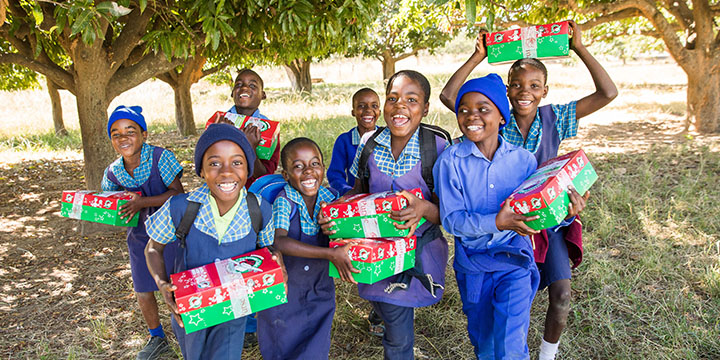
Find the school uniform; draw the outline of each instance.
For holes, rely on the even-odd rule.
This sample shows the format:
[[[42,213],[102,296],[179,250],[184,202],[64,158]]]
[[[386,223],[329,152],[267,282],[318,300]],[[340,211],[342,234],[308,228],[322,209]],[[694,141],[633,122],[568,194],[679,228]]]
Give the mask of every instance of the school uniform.
[[[427,222],[414,231],[418,238],[418,245],[423,244],[422,249],[416,249],[416,267],[421,264],[423,274],[407,278],[407,274],[402,273],[370,285],[366,284],[358,284],[359,295],[370,302],[376,312],[382,317],[385,324],[385,334],[383,338],[383,345],[386,359],[413,359],[414,330],[413,317],[415,307],[430,306],[440,301],[444,290],[445,278],[445,268],[448,256],[448,245],[437,225]],[[367,164],[369,171],[369,189],[371,193],[386,191],[397,191],[421,188],[424,199],[430,199],[432,195],[422,176],[422,166],[420,156],[419,127],[415,132],[396,161],[392,155],[390,130],[386,127],[375,139],[377,145],[368,160]],[[360,144],[350,170],[353,177],[357,177],[360,157],[365,144]],[[436,137],[437,152],[441,153],[448,144],[443,138]]]
[[[557,156],[560,143],[565,139],[576,136],[578,129],[578,120],[576,116],[576,109],[577,101],[573,101],[567,104],[561,105],[552,104],[539,107],[526,137],[523,138],[513,114],[511,113],[509,122],[501,132],[502,136],[510,143],[524,148],[529,151],[535,156],[538,165]],[[535,257],[541,275],[540,288],[542,289],[559,280],[571,278],[571,268],[569,258],[573,258],[573,268],[578,266],[582,260],[583,249],[582,245],[581,226],[579,219],[571,219],[552,229],[543,230],[541,234],[532,236],[532,240],[536,243],[535,250]]]
[[[223,234],[218,234],[218,214],[214,214],[211,195],[206,183],[201,187],[189,193],[173,196],[147,221],[148,235],[155,241],[161,244],[172,244],[176,242],[175,231],[181,220],[190,201],[201,203],[195,220],[187,234],[185,249],[179,249],[178,260],[170,273],[175,273],[212,263],[217,259],[231,258],[271,244],[273,240],[274,230],[271,213],[272,205],[261,199],[260,207],[262,214],[262,230],[257,234],[253,231],[251,219],[249,215],[245,188],[241,189],[238,201],[225,215],[231,214],[231,220],[225,222],[227,227]],[[172,316],[172,325],[185,360],[212,359],[237,359],[241,357],[246,323],[246,316],[188,334],[177,323]]]
[[[508,230],[499,231],[494,223],[502,202],[536,169],[536,161],[528,151],[513,145],[499,137],[499,146],[491,160],[487,159],[472,141],[465,141],[452,146],[440,155],[433,169],[437,193],[440,199],[440,213],[444,229],[455,236],[455,256],[453,265],[463,306],[468,322],[468,333],[478,359],[529,359],[527,340],[531,304],[536,292],[539,276],[533,257],[533,251],[529,238]]]
[[[350,168],[354,160],[357,149],[361,141],[361,137],[357,126],[352,129],[340,135],[335,141],[330,164],[326,173],[326,176],[331,187],[343,195],[354,187],[355,178],[350,172]]]
[[[277,169],[279,163],[280,155],[280,151],[281,147],[279,134],[278,137],[278,144],[270,159],[266,160],[264,159],[259,159],[265,168],[268,174],[273,174]],[[262,119],[269,120],[269,118],[264,115],[260,113],[259,109],[256,109],[254,113],[250,116]],[[246,189],[250,187],[250,185],[257,179],[253,176],[249,176],[247,180],[245,185]],[[236,114],[238,113],[236,108],[234,105],[226,112]]]
[[[332,322],[335,310],[335,287],[333,279],[329,275],[329,261],[324,259],[314,259],[284,255],[283,259],[288,275],[287,285],[288,291],[288,303],[271,308],[258,313],[258,340],[262,357],[267,360],[308,359],[328,359],[330,347]],[[273,204],[274,228],[288,230],[288,237],[310,245],[321,247],[329,247],[329,238],[321,232],[316,220],[322,202],[332,202],[337,195],[325,187],[320,187],[311,216],[301,194],[289,184],[282,189]]]
[[[168,187],[178,175],[182,175],[183,169],[171,151],[143,143],[141,150],[141,161],[139,166],[133,170],[133,175],[129,174],[125,168],[123,158],[119,158],[106,168],[101,184],[102,191],[124,191],[140,192],[143,197],[160,195],[168,191]],[[149,239],[145,226],[145,220],[156,211],[156,206],[140,209],[138,225],[134,227],[127,227],[127,243],[134,289],[135,292],[150,292],[159,290],[148,270],[144,253],[145,247]],[[176,251],[176,246],[170,246],[165,249],[164,256],[168,270],[173,269],[169,266],[174,262]]]

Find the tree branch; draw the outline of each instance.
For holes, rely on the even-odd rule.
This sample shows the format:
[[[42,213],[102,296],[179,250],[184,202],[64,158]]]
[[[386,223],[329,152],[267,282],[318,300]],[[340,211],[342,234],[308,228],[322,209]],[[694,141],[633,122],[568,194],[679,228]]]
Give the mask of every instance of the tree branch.
[[[65,70],[53,63],[49,64],[35,60],[18,53],[10,53],[8,54],[0,54],[0,64],[15,64],[23,66],[29,69],[42,74],[49,78],[61,87],[75,94],[75,88],[72,76]]]
[[[112,99],[122,93],[140,84],[150,78],[166,72],[182,64],[183,60],[175,58],[172,62],[168,62],[164,55],[160,53],[155,54],[151,53],[135,64],[130,66],[120,68],[117,72],[115,72],[109,82],[107,94],[108,99]]]
[[[709,0],[694,0],[692,12],[695,23],[695,31],[697,35],[696,40],[696,46],[698,47],[703,51],[709,48],[713,40],[714,35],[714,28],[713,17],[710,9]]]
[[[593,18],[579,25],[581,30],[586,30],[596,26],[604,23],[622,20],[628,18],[638,17],[643,16],[639,9],[633,8],[626,9],[608,14],[601,15]]]
[[[120,34],[113,43],[112,52],[109,54],[111,67],[111,71],[116,71],[120,66],[126,62],[130,53],[134,50],[145,33],[146,28],[152,16],[153,12],[149,7],[141,14],[139,8],[135,8],[128,16],[128,20]]]
[[[402,54],[398,56],[394,57],[395,62],[396,61],[399,61],[407,58],[412,56],[416,56],[421,49],[415,49],[411,52]]]
[[[674,16],[684,31],[688,30],[693,22],[693,16],[692,12],[688,7],[686,1],[664,0],[664,8]]]
[[[202,77],[208,76],[217,72],[223,69],[229,65],[225,62],[223,62],[223,63],[202,71]]]

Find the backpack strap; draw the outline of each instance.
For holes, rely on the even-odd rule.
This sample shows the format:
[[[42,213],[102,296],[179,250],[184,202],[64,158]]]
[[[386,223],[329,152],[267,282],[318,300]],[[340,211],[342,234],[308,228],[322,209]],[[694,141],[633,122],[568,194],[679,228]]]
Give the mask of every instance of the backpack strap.
[[[248,192],[246,198],[248,210],[251,220],[253,230],[257,235],[261,231],[262,221],[262,213],[259,205],[261,200],[252,192]]]
[[[188,205],[187,206],[184,214],[180,221],[175,233],[176,238],[179,240],[179,246],[184,249],[186,245],[186,237],[191,227],[194,222],[200,207],[201,203],[192,201],[188,201]]]
[[[420,126],[419,136],[421,164],[421,173],[423,178],[431,193],[434,191],[433,165],[437,159],[437,149],[435,136],[439,136],[451,143],[452,139],[449,133],[445,130],[437,126],[421,123]]]
[[[369,158],[373,151],[377,145],[375,139],[386,127],[378,127],[374,134],[367,140],[363,148],[361,155],[359,159],[358,168],[358,172],[357,177],[361,183],[361,193],[369,193],[369,179],[370,173],[368,168],[368,164]]]

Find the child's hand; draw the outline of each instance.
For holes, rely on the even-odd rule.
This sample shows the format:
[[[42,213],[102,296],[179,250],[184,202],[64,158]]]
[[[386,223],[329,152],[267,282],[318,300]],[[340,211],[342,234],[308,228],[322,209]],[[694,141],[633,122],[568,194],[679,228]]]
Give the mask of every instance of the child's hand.
[[[417,197],[412,193],[404,190],[397,193],[397,195],[403,196],[408,200],[408,204],[406,208],[399,211],[394,211],[390,213],[390,218],[397,221],[405,222],[401,224],[395,224],[395,227],[399,229],[411,229],[407,237],[412,236],[420,220],[428,211],[428,206],[436,206],[428,201]]]
[[[324,215],[323,211],[319,211],[317,218],[317,222],[321,229],[324,234],[328,236],[334,234],[337,230],[329,230],[336,225],[334,221],[333,222],[331,218]],[[327,206],[326,202],[322,201],[320,204],[321,209]]]
[[[144,208],[144,200],[140,194],[133,192],[126,192],[123,194],[132,197],[128,202],[122,205],[119,210],[121,219],[125,220],[126,223],[130,222],[133,216],[143,208]]]
[[[286,294],[288,293],[287,282],[288,284],[288,274],[286,270],[281,252],[277,250],[272,246],[268,246],[268,250],[271,252],[272,256],[272,260],[276,261],[280,266],[282,270],[283,277],[285,280],[285,284],[284,282]]]
[[[226,124],[232,125],[234,126],[235,124],[224,116],[216,113],[212,122],[212,123],[217,124],[223,123]]]
[[[583,210],[585,206],[590,195],[588,190],[585,195],[581,196],[573,187],[569,187],[567,190],[570,199],[570,203],[568,209],[568,214],[564,220],[568,220],[577,215]]]
[[[171,283],[166,281],[160,280],[158,283],[158,287],[163,297],[171,312],[180,326],[180,327],[184,328],[184,323],[183,325],[182,319],[178,312],[176,303],[174,297],[173,292],[177,290],[177,287]]]
[[[581,31],[579,27],[573,20],[569,20],[568,22],[570,27],[572,31],[572,37],[570,43],[570,48],[576,51],[580,48],[584,47],[583,43],[582,42],[582,36]]]
[[[349,256],[348,252],[350,248],[355,243],[348,243],[348,244],[338,247],[331,249],[330,253],[331,255],[329,259],[337,269],[341,279],[344,281],[352,283],[357,285],[357,281],[352,277],[352,273],[360,273],[360,270],[353,267],[350,256]]]
[[[256,149],[259,144],[261,139],[261,133],[260,129],[256,126],[255,125],[251,125],[243,128],[243,131],[245,134],[252,147]]]
[[[524,223],[526,222],[535,220],[539,218],[537,215],[529,217],[520,214],[516,214],[512,209],[510,205],[513,198],[509,197],[506,201],[496,217],[496,227],[500,230],[512,230],[522,236],[527,236],[538,233],[540,232],[529,227]]]
[[[475,47],[474,52],[472,56],[477,58],[481,61],[487,57],[487,47],[485,38],[488,36],[488,31],[485,29],[481,29],[476,39]]]

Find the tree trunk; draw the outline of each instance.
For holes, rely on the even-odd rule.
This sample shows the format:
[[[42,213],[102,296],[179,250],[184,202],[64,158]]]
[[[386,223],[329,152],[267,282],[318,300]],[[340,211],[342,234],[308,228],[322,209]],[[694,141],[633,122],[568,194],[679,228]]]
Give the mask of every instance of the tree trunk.
[[[68,132],[64,126],[62,110],[62,105],[58,86],[48,78],[46,78],[48,92],[51,100],[52,110],[52,114],[55,132],[56,136],[67,136]]]
[[[697,131],[701,133],[716,133],[720,132],[720,59],[713,59],[707,58],[700,61],[701,66],[692,73],[688,72],[687,110],[688,122],[694,124]]]
[[[192,100],[190,90],[192,83],[188,82],[182,82],[173,87],[175,102],[175,118],[176,124],[181,135],[185,136],[196,135],[196,129],[192,104]]]
[[[383,55],[382,58],[383,76],[383,80],[388,80],[391,76],[395,74],[395,69],[396,59],[390,56],[387,56]]]
[[[300,59],[296,59],[286,64],[285,63],[284,67],[292,86],[293,90],[299,92],[305,92],[310,93],[312,84],[311,82],[310,69],[311,60]]]

